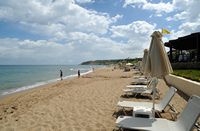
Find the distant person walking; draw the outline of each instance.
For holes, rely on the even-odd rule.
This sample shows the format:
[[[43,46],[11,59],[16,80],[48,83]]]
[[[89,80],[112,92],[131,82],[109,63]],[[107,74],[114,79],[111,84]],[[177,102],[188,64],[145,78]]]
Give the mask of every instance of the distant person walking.
[[[63,79],[62,76],[63,78],[63,73],[61,69],[60,72],[60,77],[62,81]]]
[[[80,78],[80,70],[78,70],[78,78]]]

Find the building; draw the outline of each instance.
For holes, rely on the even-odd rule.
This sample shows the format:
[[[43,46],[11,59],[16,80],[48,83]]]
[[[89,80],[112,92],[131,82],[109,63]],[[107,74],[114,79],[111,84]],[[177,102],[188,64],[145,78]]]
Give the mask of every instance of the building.
[[[198,65],[200,61],[200,32],[197,32],[183,37],[179,37],[179,38],[174,40],[170,40],[170,41],[165,43],[165,46],[170,48],[169,54],[169,58],[172,64],[174,63],[191,63],[196,66],[193,67],[199,66]],[[181,64],[183,65],[185,64]],[[190,64],[186,64],[188,65]]]

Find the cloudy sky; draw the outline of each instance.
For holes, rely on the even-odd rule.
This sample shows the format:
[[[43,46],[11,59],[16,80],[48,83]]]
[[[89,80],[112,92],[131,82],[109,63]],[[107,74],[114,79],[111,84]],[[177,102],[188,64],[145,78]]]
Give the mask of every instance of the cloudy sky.
[[[0,0],[0,64],[73,64],[79,64],[79,63],[87,60],[106,59],[114,59],[132,57],[130,58],[142,57],[144,49],[149,47],[150,41],[150,36],[153,31],[166,28],[172,32],[172,34],[164,37],[162,41],[167,41],[181,36],[190,34],[194,32],[200,31],[200,0]]]

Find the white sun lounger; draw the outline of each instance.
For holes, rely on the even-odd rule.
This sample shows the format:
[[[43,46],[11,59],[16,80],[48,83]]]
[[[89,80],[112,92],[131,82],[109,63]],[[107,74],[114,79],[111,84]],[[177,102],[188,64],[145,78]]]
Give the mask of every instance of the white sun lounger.
[[[166,94],[160,102],[159,104],[155,104],[155,110],[160,112],[164,110],[167,106],[175,94],[177,90],[176,88],[172,87],[170,87],[170,88]],[[125,109],[123,108],[128,108],[141,107],[153,109],[152,108],[153,105],[152,102],[141,102],[125,101],[119,101],[117,105],[117,106],[122,108]]]
[[[146,76],[133,76],[133,79],[144,78],[146,78]]]
[[[158,82],[157,78],[153,77],[155,78],[151,78],[153,79],[151,80],[148,87],[150,88],[142,88],[138,87],[137,89],[137,87],[132,89],[124,89],[122,90],[126,93],[139,94],[151,94],[154,87],[156,87]]]
[[[191,131],[200,115],[200,97],[198,96],[192,96],[188,102],[187,106],[184,109],[177,121],[171,121],[166,119],[158,118],[150,118],[152,119],[146,118],[140,118],[128,116],[121,116],[117,118],[116,123],[117,127],[121,128],[130,129],[140,130],[157,131]]]
[[[134,84],[144,84],[145,85],[149,83],[151,81],[145,78],[139,78],[137,79],[133,79],[131,83]]]
[[[148,88],[148,85],[127,85],[126,87],[130,89],[137,88]]]
[[[124,89],[125,94],[131,93],[132,94],[150,94],[154,91],[151,89],[137,88],[133,88],[135,89]]]
[[[150,82],[149,82],[146,84],[145,85],[143,84],[140,85],[138,84],[127,85],[126,87],[130,89],[138,88],[142,88],[147,89],[149,86],[151,82],[151,79]],[[149,81],[149,80],[148,80],[148,81]]]

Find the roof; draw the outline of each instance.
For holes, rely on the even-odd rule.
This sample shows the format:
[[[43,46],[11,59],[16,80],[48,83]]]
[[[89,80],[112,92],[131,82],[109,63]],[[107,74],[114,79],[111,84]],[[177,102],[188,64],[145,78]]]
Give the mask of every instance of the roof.
[[[167,47],[171,47],[175,49],[182,50],[197,49],[199,45],[200,48],[200,32],[196,32],[198,33],[193,33],[189,35],[183,37],[179,37],[179,38],[174,40],[170,40],[170,41],[165,43],[164,45]]]

